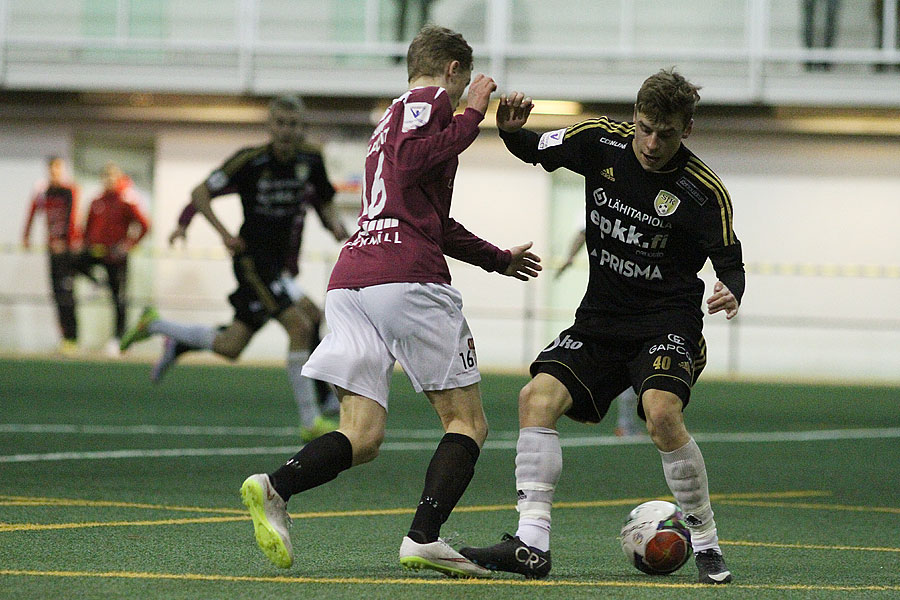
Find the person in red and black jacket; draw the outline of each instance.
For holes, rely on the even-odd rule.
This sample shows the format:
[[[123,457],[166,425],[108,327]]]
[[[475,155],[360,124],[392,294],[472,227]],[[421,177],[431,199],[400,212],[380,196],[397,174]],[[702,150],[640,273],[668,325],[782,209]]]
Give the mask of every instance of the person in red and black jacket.
[[[94,265],[102,265],[107,274],[107,282],[116,306],[115,337],[108,345],[109,354],[118,354],[119,341],[126,328],[127,297],[126,290],[129,252],[142,239],[149,229],[150,220],[140,205],[140,199],[131,179],[114,162],[107,162],[102,173],[104,191],[91,202],[84,231],[84,248],[77,261],[77,269],[90,277]]]
[[[80,244],[80,232],[77,226],[77,205],[79,193],[78,187],[67,177],[65,160],[57,156],[51,156],[48,160],[49,179],[38,183],[34,191],[25,225],[22,241],[24,248],[30,248],[30,231],[36,214],[42,210],[47,216],[47,242],[50,270],[51,285],[63,338],[59,350],[64,353],[72,352],[76,349],[77,337],[77,324],[73,291],[73,254]]]

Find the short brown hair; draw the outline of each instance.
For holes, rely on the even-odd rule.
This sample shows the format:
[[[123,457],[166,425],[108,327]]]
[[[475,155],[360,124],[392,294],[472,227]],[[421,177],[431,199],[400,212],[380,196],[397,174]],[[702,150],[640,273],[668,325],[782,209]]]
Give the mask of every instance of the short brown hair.
[[[663,69],[646,79],[638,92],[635,107],[637,111],[642,113],[655,123],[670,122],[674,116],[682,119],[682,126],[686,127],[692,120],[696,105],[700,98],[698,91],[700,87],[689,82],[673,69]]]
[[[462,70],[471,70],[473,62],[473,52],[471,47],[460,34],[446,28],[427,24],[416,36],[412,41],[408,49],[407,58],[408,82],[422,76],[436,76],[440,75],[447,63],[454,60],[459,61]]]

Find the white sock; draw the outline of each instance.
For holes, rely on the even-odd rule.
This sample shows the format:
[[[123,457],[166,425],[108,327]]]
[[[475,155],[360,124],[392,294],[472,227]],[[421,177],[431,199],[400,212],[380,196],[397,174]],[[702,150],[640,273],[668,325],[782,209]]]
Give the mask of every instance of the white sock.
[[[551,513],[553,496],[562,468],[562,455],[558,432],[552,429],[540,427],[521,428],[517,444],[516,467],[515,473],[518,498],[517,510],[520,514],[516,535],[526,544],[542,551],[548,551],[550,547]]]
[[[315,384],[313,380],[302,375],[302,369],[311,354],[307,350],[289,352],[287,362],[287,368],[299,414],[302,427],[311,427],[316,419],[321,414],[316,397]]]
[[[151,323],[148,328],[151,333],[166,335],[185,345],[198,349],[212,350],[214,340],[219,331],[216,328],[203,325],[186,325],[165,320],[160,319]]]
[[[704,460],[696,441],[692,438],[685,445],[671,452],[660,451],[666,481],[676,501],[683,511],[691,533],[691,542],[695,552],[713,548],[719,551],[717,532],[709,497],[707,473]]]

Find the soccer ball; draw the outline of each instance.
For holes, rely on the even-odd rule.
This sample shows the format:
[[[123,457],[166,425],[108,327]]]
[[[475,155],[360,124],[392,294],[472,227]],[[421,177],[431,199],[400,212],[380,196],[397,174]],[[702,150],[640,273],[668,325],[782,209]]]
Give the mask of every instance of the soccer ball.
[[[665,575],[675,572],[687,562],[692,553],[690,533],[680,508],[674,504],[664,501],[650,501],[639,505],[630,512],[621,530],[619,538],[623,552],[630,563],[642,572],[653,575]]]

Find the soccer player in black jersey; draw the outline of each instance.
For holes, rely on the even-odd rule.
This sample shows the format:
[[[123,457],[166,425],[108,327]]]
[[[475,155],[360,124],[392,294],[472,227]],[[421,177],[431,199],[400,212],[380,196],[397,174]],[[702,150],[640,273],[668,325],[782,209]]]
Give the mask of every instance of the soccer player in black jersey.
[[[274,99],[270,105],[268,124],[271,140],[268,144],[241,149],[192,191],[192,203],[217,231],[231,254],[238,288],[228,297],[236,312],[233,322],[225,328],[196,325],[185,325],[161,319],[153,307],[146,308],[137,323],[122,339],[122,349],[155,333],[168,336],[162,358],[152,373],[155,380],[183,351],[207,349],[230,359],[236,359],[261,327],[271,318],[276,318],[290,336],[287,368],[301,420],[301,436],[305,442],[334,429],[337,424],[323,416],[317,403],[314,381],[301,375],[301,371],[309,356],[312,336],[317,325],[293,298],[289,284],[282,275],[297,216],[312,201],[325,225],[338,240],[348,236],[331,203],[335,191],[328,180],[321,153],[303,141],[303,106],[298,97],[286,96]],[[233,235],[221,222],[211,207],[211,198],[236,192],[240,197],[245,219],[237,235]]]
[[[673,70],[663,70],[648,78],[637,93],[633,122],[616,122],[603,117],[540,135],[523,129],[533,104],[518,91],[501,98],[496,117],[500,133],[508,149],[522,160],[552,170],[563,167],[585,176],[586,243],[590,265],[587,291],[575,315],[575,323],[549,344],[529,367],[533,378],[519,393],[520,430],[516,460],[519,524],[517,533],[490,547],[461,549],[462,555],[488,568],[540,578],[550,573],[550,532],[552,497],[562,469],[562,456],[556,423],[564,415],[581,422],[594,423],[602,420],[614,396],[630,385],[639,393],[638,415],[646,421],[648,434],[660,452],[665,478],[689,525],[701,584],[724,584],[733,580],[722,556],[708,490],[707,473],[701,451],[685,427],[683,413],[693,385],[706,363],[706,348],[702,333],[704,283],[696,276],[709,257],[718,278],[706,303],[709,314],[723,312],[728,320],[737,315],[745,281],[740,244],[732,228],[732,205],[728,192],[717,175],[681,143],[691,132],[699,89]]]

